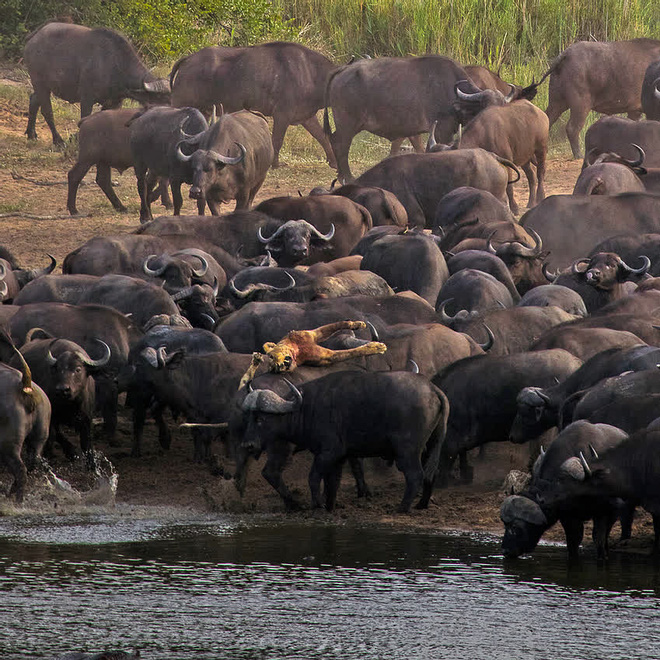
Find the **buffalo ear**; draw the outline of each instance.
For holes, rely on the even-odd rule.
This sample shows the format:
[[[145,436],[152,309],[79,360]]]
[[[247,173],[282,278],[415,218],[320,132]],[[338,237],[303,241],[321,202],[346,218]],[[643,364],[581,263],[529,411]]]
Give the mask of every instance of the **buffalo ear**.
[[[167,355],[166,365],[168,369],[175,369],[179,367],[183,361],[185,357],[186,353],[185,349],[178,349]]]
[[[272,342],[268,342],[263,345],[263,349],[265,353],[268,353],[273,350],[276,346],[276,344]]]

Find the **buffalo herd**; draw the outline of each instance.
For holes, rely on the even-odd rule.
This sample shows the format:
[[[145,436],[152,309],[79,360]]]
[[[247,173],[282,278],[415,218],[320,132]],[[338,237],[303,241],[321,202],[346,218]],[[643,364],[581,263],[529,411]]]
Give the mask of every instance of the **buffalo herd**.
[[[473,478],[468,451],[492,442],[530,443],[530,474],[527,483],[502,502],[503,552],[512,557],[533,551],[544,532],[558,521],[564,529],[569,556],[576,555],[589,520],[598,557],[607,557],[610,529],[620,520],[623,539],[630,537],[635,506],[653,515],[656,552],[660,546],[660,188],[660,41],[576,42],[557,57],[539,83],[513,86],[483,67],[465,67],[444,56],[362,58],[337,67],[324,56],[296,44],[279,42],[243,48],[210,47],[176,61],[168,81],[151,75],[126,39],[108,30],[50,22],[27,38],[24,59],[32,81],[27,136],[36,139],[35,118],[40,107],[56,144],[63,143],[53,121],[50,94],[81,105],[78,160],[69,173],[68,211],[75,216],[77,188],[93,164],[98,184],[117,211],[127,211],[112,189],[109,171],[135,168],[141,221],[131,233],[92,238],[66,255],[61,270],[21,268],[8,249],[0,248],[2,433],[0,455],[14,479],[10,494],[22,501],[29,469],[42,453],[70,458],[93,447],[92,419],[99,411],[104,439],[116,443],[117,414],[132,414],[134,457],[145,454],[143,434],[146,416],[154,417],[162,449],[171,447],[167,410],[191,427],[195,461],[211,461],[214,442],[222,442],[239,493],[244,491],[249,461],[265,453],[263,476],[290,510],[302,505],[282,476],[292,452],[306,450],[313,456],[309,476],[312,507],[335,508],[343,464],[349,461],[359,496],[370,495],[361,460],[376,457],[393,463],[406,480],[398,511],[428,508],[434,489]],[[277,167],[286,128],[299,123],[320,143],[341,184],[253,203],[270,167]],[[569,109],[567,133],[575,158],[583,153],[578,138],[588,112],[627,113],[631,118],[603,117],[587,130],[583,168],[572,195],[543,195],[549,127]],[[348,159],[352,139],[363,129],[392,141],[392,154],[354,179]],[[529,184],[528,210],[520,219],[512,188],[521,168]],[[168,202],[170,190],[175,214],[153,219],[150,204],[158,194]],[[199,216],[181,216],[182,184],[189,185]],[[549,76],[549,104],[545,113],[531,103],[538,87]],[[141,110],[120,109],[124,97],[143,103]],[[78,432],[79,448],[62,433],[66,425]],[[237,208],[222,215],[221,204],[233,200]],[[407,137],[415,152],[398,153]],[[333,357],[309,363],[309,355]]]

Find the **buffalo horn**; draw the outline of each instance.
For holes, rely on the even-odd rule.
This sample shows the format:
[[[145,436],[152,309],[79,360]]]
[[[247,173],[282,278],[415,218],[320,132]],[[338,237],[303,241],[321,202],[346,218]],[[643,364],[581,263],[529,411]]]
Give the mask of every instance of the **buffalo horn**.
[[[580,451],[579,454],[579,458],[583,468],[584,468],[585,474],[587,476],[591,476],[592,474],[591,468],[590,468],[586,459],[582,451]]]
[[[181,145],[185,143],[191,144],[187,140],[183,140],[176,144],[176,154],[178,159],[183,162],[188,162],[192,159],[193,155],[192,154],[188,156],[183,153],[181,149]]]
[[[599,459],[599,456],[596,450],[593,446],[594,445],[589,444],[589,448],[592,453],[592,454],[595,459]]]
[[[41,276],[46,275],[52,273],[55,269],[57,265],[57,260],[51,254],[47,254],[51,261],[49,265],[42,269],[31,269],[26,271],[22,271],[24,275],[21,286]]]
[[[631,142],[631,146],[635,148],[638,152],[638,158],[636,161],[626,160],[624,161],[628,166],[632,168],[641,166],[645,159],[645,153],[641,146]]]
[[[372,341],[380,341],[379,333],[378,332],[374,325],[369,321],[365,321],[367,326],[369,329],[371,333],[372,339]]]
[[[1,260],[0,263],[0,280],[4,280],[7,274],[7,270],[4,264]]]
[[[510,90],[508,94],[505,97],[506,104],[507,103],[511,103],[511,102],[514,98],[517,92],[517,90],[515,86],[509,83]]]
[[[316,234],[317,238],[327,241],[330,241],[333,237],[335,233],[335,227],[334,223],[331,224],[331,228],[329,232],[325,235],[321,233],[318,229],[309,223],[314,233]]]
[[[456,95],[460,99],[464,101],[474,101],[481,97],[484,91],[480,91],[475,93],[464,93],[460,88],[461,83],[468,83],[468,81],[464,79],[456,82],[454,86]]]
[[[213,150],[208,151],[209,155],[217,161],[225,165],[236,165],[242,162],[245,158],[247,154],[247,150],[241,143],[235,142],[241,152],[239,156],[234,157],[224,156],[217,152]]]
[[[554,283],[555,279],[559,276],[559,271],[557,271],[553,272],[549,270],[548,266],[545,262],[542,266],[542,270],[543,274],[548,281],[552,283]]]
[[[586,164],[589,166],[593,165],[596,157],[599,153],[599,149],[595,147],[591,149],[590,149],[588,153],[586,154],[585,159]]]
[[[647,256],[641,255],[640,258],[644,261],[644,265],[638,269],[634,269],[629,266],[620,258],[620,263],[623,268],[628,272],[632,274],[640,275],[645,273],[649,269],[651,265],[651,261]]]
[[[430,128],[429,133],[428,139],[426,147],[426,151],[429,152],[438,145],[435,139],[435,131],[437,124],[437,120],[433,122]]]
[[[496,249],[492,244],[492,239],[497,232],[497,230],[494,230],[489,236],[487,240],[487,248],[488,252],[494,255],[498,254]]]
[[[488,339],[485,343],[481,344],[477,342],[478,345],[486,352],[491,349],[494,343],[495,339],[494,333],[492,331],[486,324],[482,324],[487,334]]]
[[[182,289],[176,293],[171,296],[172,300],[175,302],[185,299],[191,296],[194,290],[194,286],[189,286]]]
[[[207,273],[209,266],[208,262],[203,252],[195,248],[188,248],[177,251],[174,256],[183,255],[181,254],[193,256],[199,259],[202,265],[201,270],[197,270],[193,269],[193,272],[196,277],[201,278]]]
[[[168,80],[164,79],[158,79],[150,82],[144,81],[143,86],[146,91],[152,93],[163,93],[171,91],[170,85]]]
[[[94,367],[101,367],[107,365],[110,360],[111,356],[111,349],[105,342],[98,338],[94,339],[103,346],[105,350],[105,354],[101,358],[94,360],[90,359],[86,353],[77,353],[80,358],[87,366]]]
[[[543,456],[545,455],[546,451],[543,445],[541,445],[540,448],[540,455]]]
[[[56,365],[57,364],[57,360],[53,355],[51,351],[51,349],[53,345],[57,340],[58,339],[54,339],[54,340],[50,342],[47,352],[46,357],[46,363],[51,367]]]
[[[509,244],[511,247],[511,251],[518,256],[530,258],[538,257],[541,253],[543,245],[541,237],[533,229],[529,228],[527,231],[531,235],[535,242],[535,246],[531,249],[518,241],[513,241]]]
[[[217,276],[214,276],[212,291],[213,296],[214,300],[218,298],[217,297],[219,292],[219,282]]]
[[[453,317],[448,315],[445,310],[446,307],[449,303],[454,301],[454,298],[450,298],[442,302],[438,310],[438,313],[441,319],[442,323],[448,326],[453,322],[456,316]]]
[[[653,82],[654,96],[655,98],[660,99],[660,88],[659,90],[660,84],[660,77]]]
[[[7,284],[4,280],[0,280],[0,295],[4,297],[8,295],[9,288]]]
[[[420,370],[418,364],[413,359],[409,359],[408,361],[412,366],[412,373],[419,374],[420,372]]]
[[[281,234],[284,229],[284,224],[278,228],[270,237],[266,238],[263,235],[262,231],[263,227],[259,227],[257,234],[259,241],[264,244],[269,244],[272,240],[276,238]]]
[[[578,268],[579,264],[586,263],[588,264],[590,260],[589,258],[583,258],[574,262],[571,269],[573,274],[579,276],[579,275],[583,275],[585,271],[581,270]]]
[[[143,263],[143,272],[149,276],[154,277],[158,277],[164,272],[171,261],[170,259],[166,259],[166,263],[162,267],[155,269],[151,269],[148,264],[153,259],[159,257],[155,253],[147,257]]]
[[[245,289],[238,289],[235,282],[236,276],[231,279],[228,284],[230,289],[235,296],[239,298],[245,298],[254,292],[261,290],[274,292],[275,291],[286,291],[292,288],[296,285],[296,281],[290,273],[286,271],[284,271],[290,281],[285,287],[276,287],[276,286],[263,283],[257,283],[248,285]]]

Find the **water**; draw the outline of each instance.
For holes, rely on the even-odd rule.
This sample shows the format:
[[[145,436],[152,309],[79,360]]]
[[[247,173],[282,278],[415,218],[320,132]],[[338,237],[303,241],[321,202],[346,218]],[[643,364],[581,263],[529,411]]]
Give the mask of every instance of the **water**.
[[[361,659],[462,658],[473,660],[647,658],[660,657],[659,613],[660,573],[658,565],[642,556],[617,556],[601,567],[591,557],[569,567],[562,547],[545,545],[532,558],[504,561],[496,538],[402,533],[382,528],[299,522],[282,523],[264,518],[248,521],[230,517],[201,517],[118,507],[115,511],[61,516],[27,516],[0,518],[0,658],[4,660],[48,658],[73,650],[140,649],[143,659]]]

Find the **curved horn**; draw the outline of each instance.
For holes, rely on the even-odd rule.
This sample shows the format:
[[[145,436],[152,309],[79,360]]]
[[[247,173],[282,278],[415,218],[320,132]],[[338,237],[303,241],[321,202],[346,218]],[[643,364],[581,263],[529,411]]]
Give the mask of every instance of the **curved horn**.
[[[438,123],[436,119],[433,123],[430,128],[426,148],[426,152],[429,152],[438,145],[435,139],[435,130]]]
[[[315,233],[318,238],[326,241],[330,241],[333,237],[335,233],[335,227],[334,223],[331,224],[331,228],[329,232],[325,235],[321,233],[318,229],[309,223],[312,228],[314,234]]]
[[[486,352],[491,349],[494,343],[495,339],[494,333],[492,331],[486,324],[482,324],[488,336],[488,341],[483,344],[476,342],[482,349]]]
[[[660,84],[660,78],[659,78],[654,81],[653,87],[654,91],[654,97],[658,99],[660,99],[660,88],[659,90]]]
[[[555,279],[559,276],[559,271],[554,272],[550,271],[548,266],[545,262],[542,266],[542,272],[545,277],[550,283],[554,283]]]
[[[176,154],[178,159],[183,162],[188,162],[192,159],[193,155],[187,156],[182,152],[181,147],[182,144],[187,143],[187,140],[183,140],[176,144]]]
[[[599,459],[599,456],[596,450],[593,446],[592,444],[588,444],[589,448],[592,453],[592,454],[595,459]]]
[[[202,265],[200,269],[196,269],[192,268],[192,271],[195,276],[199,278],[203,277],[207,273],[209,266],[208,261],[203,256],[199,255],[192,255],[200,260]]]
[[[494,230],[489,236],[487,242],[487,248],[488,252],[494,255],[497,255],[497,251],[495,247],[492,244],[492,239],[497,232],[497,230]]]
[[[94,360],[90,359],[89,356],[78,352],[78,355],[85,365],[92,367],[101,367],[107,365],[110,360],[111,356],[111,350],[109,346],[102,340],[98,338],[94,339],[103,346],[105,350],[105,354],[101,358]]]
[[[199,278],[203,277],[208,271],[209,265],[204,252],[196,248],[188,248],[179,250],[171,256],[188,255],[193,256],[199,259],[202,264],[202,269],[198,270],[192,269],[195,276]]]
[[[9,288],[7,284],[4,280],[0,280],[0,296],[4,297],[8,295]]]
[[[34,335],[38,332],[42,332],[45,338],[54,338],[50,333],[39,327],[34,327],[29,330],[25,335],[24,344],[26,344],[32,341]]]
[[[51,274],[55,269],[57,265],[57,260],[51,254],[47,254],[51,261],[49,265],[42,269],[32,269],[21,272],[25,273],[25,278],[22,283],[21,286],[39,277],[44,275]]]
[[[599,152],[598,148],[595,147],[591,149],[588,152],[585,157],[585,161],[589,166],[593,165],[594,162]]]
[[[0,280],[4,280],[7,274],[7,270],[4,264],[0,260]]]
[[[505,97],[504,96],[506,103],[511,103],[516,95],[517,94],[517,90],[515,86],[509,83],[510,91]]]
[[[179,126],[179,130],[181,134],[184,139],[183,142],[192,146],[197,144],[201,141],[202,137],[206,132],[206,130],[203,130],[198,133],[194,134],[188,134],[182,129],[188,122],[191,118],[191,114],[187,114],[181,121]]]
[[[578,265],[582,263],[586,263],[588,264],[590,260],[589,258],[583,258],[574,262],[571,268],[571,272],[576,276],[583,275],[584,271],[578,269]]]
[[[632,268],[625,263],[623,259],[620,258],[620,264],[625,270],[631,274],[641,275],[647,272],[651,265],[651,261],[648,257],[644,255],[640,255],[639,259],[640,258],[644,261],[644,265],[641,267],[636,269]]]
[[[185,299],[191,296],[194,290],[194,286],[189,286],[182,289],[176,293],[171,296],[171,299],[175,302]]]
[[[50,342],[45,359],[47,364],[52,367],[56,365],[57,364],[57,360],[52,354],[51,349],[53,345],[57,340],[58,339],[54,339],[54,340]]]
[[[579,454],[580,463],[581,463],[583,468],[584,468],[585,475],[592,476],[592,472],[584,455],[582,451],[580,451]]]
[[[483,94],[483,90],[475,93],[464,93],[460,88],[461,83],[468,83],[468,80],[463,79],[456,82],[454,86],[455,92],[458,98],[464,101],[472,101],[476,100],[475,97],[479,97]]]
[[[159,257],[155,253],[147,257],[143,263],[143,272],[149,276],[153,277],[157,277],[161,275],[166,269],[170,262],[170,260],[166,260],[166,263],[161,267],[157,269],[151,269],[148,265],[151,260]]]
[[[286,291],[294,287],[296,284],[294,277],[289,272],[284,271],[290,281],[285,287],[279,287],[262,283],[249,284],[245,289],[238,289],[236,286],[235,280],[238,274],[231,278],[228,284],[230,289],[235,296],[239,298],[245,298],[254,292],[259,290],[272,291]]]
[[[511,252],[519,256],[530,258],[534,258],[540,256],[543,245],[541,237],[532,229],[530,228],[526,230],[531,235],[535,242],[535,247],[530,248],[518,241],[513,241],[507,244],[510,248]]]
[[[380,341],[379,332],[378,334],[377,330],[373,324],[369,321],[365,321],[365,322],[371,333],[372,339],[372,341]]]
[[[257,234],[259,241],[264,244],[269,244],[273,240],[279,236],[283,232],[286,222],[276,230],[270,237],[266,238],[263,235],[262,231],[263,227],[259,227]]]
[[[420,370],[418,364],[413,359],[409,359],[408,361],[412,366],[412,373],[419,374],[420,372]]]
[[[641,146],[631,142],[631,146],[635,148],[638,152],[638,159],[635,161],[627,160],[625,161],[628,166],[632,168],[641,166],[645,159],[645,153]]]
[[[438,314],[439,314],[443,324],[449,326],[453,322],[456,317],[452,317],[447,314],[445,310],[446,307],[449,303],[454,301],[454,298],[450,298],[442,302],[438,310]]]
[[[287,379],[283,377],[283,379],[287,384],[294,395],[295,399],[294,403],[296,408],[301,406],[303,400],[303,396],[299,389]]]
[[[211,150],[208,151],[209,155],[217,161],[222,163],[226,165],[236,165],[242,162],[245,158],[247,154],[247,150],[241,143],[235,142],[241,152],[239,156],[233,157],[224,156],[215,151]]]
[[[170,85],[168,80],[164,79],[157,79],[157,80],[146,82],[148,81],[143,81],[143,87],[147,92],[154,93],[165,93],[171,91]]]

